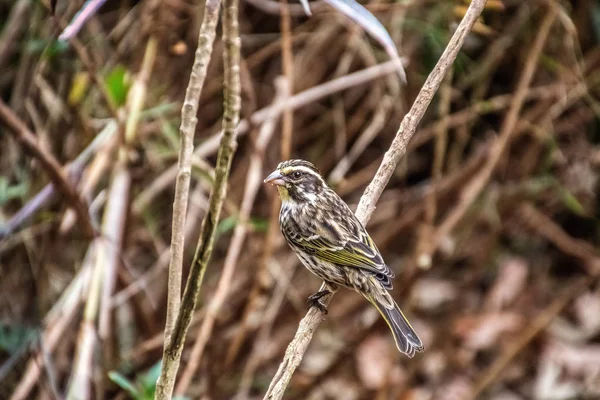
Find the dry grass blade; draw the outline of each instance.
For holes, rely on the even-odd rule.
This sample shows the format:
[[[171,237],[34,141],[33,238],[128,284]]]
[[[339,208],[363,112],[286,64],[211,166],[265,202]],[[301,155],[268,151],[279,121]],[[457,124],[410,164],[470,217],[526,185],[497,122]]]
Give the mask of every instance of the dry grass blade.
[[[381,44],[391,59],[395,62],[398,67],[397,72],[402,82],[406,84],[406,74],[394,42],[384,26],[375,16],[359,3],[354,0],[323,0],[327,3],[341,12],[359,25]]]
[[[88,294],[83,321],[80,328],[76,362],[69,384],[67,398],[72,399],[89,397],[91,392],[90,387],[93,365],[93,354],[98,338],[103,344],[103,365],[110,365],[112,344],[112,315],[111,299],[115,287],[127,217],[132,177],[126,153],[121,147],[118,161],[115,165],[102,226],[103,239],[96,240],[93,246],[96,258],[93,275]],[[128,94],[129,112],[125,132],[126,145],[134,144],[136,138],[141,111],[146,100],[147,85],[156,56],[156,42],[151,38],[147,43],[141,70],[132,89]]]
[[[388,61],[341,77],[303,91],[289,97],[286,101],[265,107],[257,111],[250,117],[251,123],[245,119],[240,121],[238,128],[238,135],[242,135],[247,133],[251,125],[259,125],[265,122],[272,115],[284,113],[288,110],[294,110],[336,93],[371,81],[396,71],[397,67],[393,61]],[[153,198],[168,186],[177,175],[177,166],[174,165],[162,173],[156,180],[156,186],[152,186],[140,194],[133,207],[139,211],[143,209],[151,202]],[[213,154],[218,150],[220,138],[222,131],[206,139],[194,152],[195,157],[206,157]]]
[[[523,204],[519,210],[520,214],[523,218],[524,223],[530,226],[534,229],[542,236],[551,242],[564,253],[580,259],[583,263],[590,275],[594,276],[600,273],[600,253],[597,248],[584,241],[576,239],[570,236],[550,218],[543,214],[530,204]]]
[[[501,127],[499,135],[493,145],[490,156],[482,169],[465,187],[462,192],[459,203],[438,227],[433,243],[434,247],[439,243],[442,238],[446,237],[461,219],[475,199],[487,183],[511,138],[518,121],[519,114],[526,98],[538,61],[557,13],[557,7],[551,4],[537,32],[535,40],[527,59],[526,64],[519,80],[513,100]]]
[[[600,293],[597,280],[600,269],[600,134],[600,39],[595,18],[600,8],[594,1],[488,1],[469,32],[483,2],[470,0],[378,2],[355,0],[310,0],[313,16],[307,17],[300,2],[288,0],[248,0],[239,6],[239,38],[243,46],[239,61],[240,121],[231,113],[237,108],[233,29],[221,0],[157,0],[103,3],[68,42],[57,38],[79,10],[104,1],[0,0],[0,98],[28,131],[37,151],[55,159],[64,190],[48,166],[16,139],[0,109],[0,398],[130,398],[184,396],[195,399],[262,399],[271,384],[267,398],[322,399],[453,399],[582,398],[600,398]],[[306,306],[306,299],[322,283],[302,266],[280,231],[281,198],[260,182],[281,160],[306,159],[317,167],[335,191],[365,223],[387,266],[397,275],[391,294],[407,313],[426,350],[410,359],[396,350],[393,336],[375,308],[348,289],[330,297],[327,317]],[[363,9],[351,9],[355,20],[329,4],[352,7],[353,1],[360,2],[392,37],[410,80],[401,84],[397,64],[370,31]],[[68,193],[79,198],[96,231],[91,239],[84,235],[84,222]],[[284,76],[289,93],[282,93],[274,83]]]
[[[58,189],[63,194],[74,209],[80,221],[84,234],[89,238],[95,237],[95,230],[94,225],[89,214],[86,202],[81,197],[65,175],[62,167],[54,157],[54,156],[41,147],[36,140],[35,136],[4,102],[0,100],[0,118],[5,125],[10,129],[7,130],[13,134],[15,139],[44,166],[44,169]]]
[[[549,325],[552,321],[570,302],[575,296],[579,294],[592,282],[597,278],[594,277],[588,277],[574,281],[545,309],[531,322],[523,332],[512,344],[507,347],[496,361],[485,371],[480,376],[469,393],[464,400],[476,400],[486,388],[496,380],[509,364],[520,352],[528,344]]]

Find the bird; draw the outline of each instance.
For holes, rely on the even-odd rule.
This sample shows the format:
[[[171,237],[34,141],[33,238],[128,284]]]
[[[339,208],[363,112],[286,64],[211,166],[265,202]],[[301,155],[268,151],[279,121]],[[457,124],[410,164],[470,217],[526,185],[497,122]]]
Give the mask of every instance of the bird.
[[[343,287],[357,291],[375,306],[390,328],[399,351],[411,358],[418,352],[424,351],[423,343],[389,292],[392,288],[393,271],[387,266],[374,242],[364,227],[348,206],[333,189],[329,187],[318,170],[311,162],[300,159],[291,159],[280,163],[274,171],[268,175],[264,182],[276,186],[281,202],[279,218],[280,228],[285,239],[307,269],[325,282],[325,288],[308,297],[308,303],[326,314],[328,309],[322,302],[322,297],[334,292]]]

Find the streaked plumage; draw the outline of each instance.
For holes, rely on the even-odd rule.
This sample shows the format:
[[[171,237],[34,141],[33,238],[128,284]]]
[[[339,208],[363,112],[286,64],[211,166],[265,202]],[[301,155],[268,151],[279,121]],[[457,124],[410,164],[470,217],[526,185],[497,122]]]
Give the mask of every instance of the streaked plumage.
[[[411,357],[417,352],[424,349],[421,341],[388,291],[392,286],[393,271],[386,265],[375,244],[361,224],[346,204],[325,182],[316,168],[310,162],[302,160],[288,160],[279,164],[277,168],[265,181],[276,185],[282,201],[279,219],[281,230],[286,240],[306,267],[329,285],[333,291],[340,285],[357,291],[375,305],[392,330],[396,344],[399,350]],[[329,291],[315,293],[308,300],[326,313],[325,307],[318,300]]]

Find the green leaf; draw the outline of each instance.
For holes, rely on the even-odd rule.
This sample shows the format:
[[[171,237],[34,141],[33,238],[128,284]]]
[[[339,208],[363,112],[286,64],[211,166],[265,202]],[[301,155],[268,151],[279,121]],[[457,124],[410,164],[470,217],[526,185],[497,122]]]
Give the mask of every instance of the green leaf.
[[[169,144],[172,149],[179,150],[179,133],[177,129],[173,126],[172,122],[168,121],[163,121],[161,125],[161,132]]]
[[[140,383],[143,388],[146,395],[150,395],[153,399],[155,390],[156,383],[160,375],[161,371],[161,367],[162,363],[160,361],[155,364],[147,371],[139,376],[138,379]]]
[[[25,47],[27,52],[37,55],[42,54],[44,59],[53,59],[58,55],[64,53],[68,48],[68,44],[64,42],[60,41],[44,39],[32,39],[28,41]]]
[[[266,232],[268,228],[269,224],[268,220],[264,218],[252,218],[250,222],[251,223],[254,230],[254,231],[259,232]]]
[[[559,190],[563,204],[570,210],[574,213],[578,215],[585,215],[585,211],[584,208],[574,195],[564,187],[559,187]]]
[[[238,222],[238,220],[237,216],[230,216],[226,218],[222,220],[221,220],[217,227],[216,232],[216,236],[219,236],[228,232],[234,229]]]
[[[9,353],[15,352],[30,341],[34,339],[37,331],[35,328],[19,325],[11,325],[0,323],[0,350],[3,350]]]
[[[560,72],[564,71],[564,67],[560,62],[560,61],[550,56],[542,54],[540,57],[540,64],[544,66],[545,69],[551,72],[556,73],[560,73]]]
[[[121,65],[117,65],[111,70],[105,78],[105,82],[108,93],[116,106],[119,107],[125,104],[127,97],[127,95],[131,85],[128,72],[125,67]]]
[[[0,206],[2,206],[11,200],[16,199],[20,199],[24,198],[27,194],[29,190],[29,183],[25,180],[16,185],[9,185],[7,177],[0,177]]]
[[[596,3],[593,7],[592,5],[591,15],[592,25],[596,42],[600,42],[600,4]]]
[[[130,381],[123,375],[116,371],[110,371],[108,374],[109,379],[119,386],[119,387],[128,392],[131,397],[136,400],[141,400],[142,398],[138,388]]]

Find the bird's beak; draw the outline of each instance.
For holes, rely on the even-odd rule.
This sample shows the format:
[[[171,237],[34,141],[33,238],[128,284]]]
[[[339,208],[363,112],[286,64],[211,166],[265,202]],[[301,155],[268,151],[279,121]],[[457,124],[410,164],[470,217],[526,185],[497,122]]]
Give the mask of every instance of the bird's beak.
[[[278,170],[274,170],[264,181],[266,183],[270,183],[273,185],[281,186],[285,185],[285,180],[284,182],[283,176]]]

